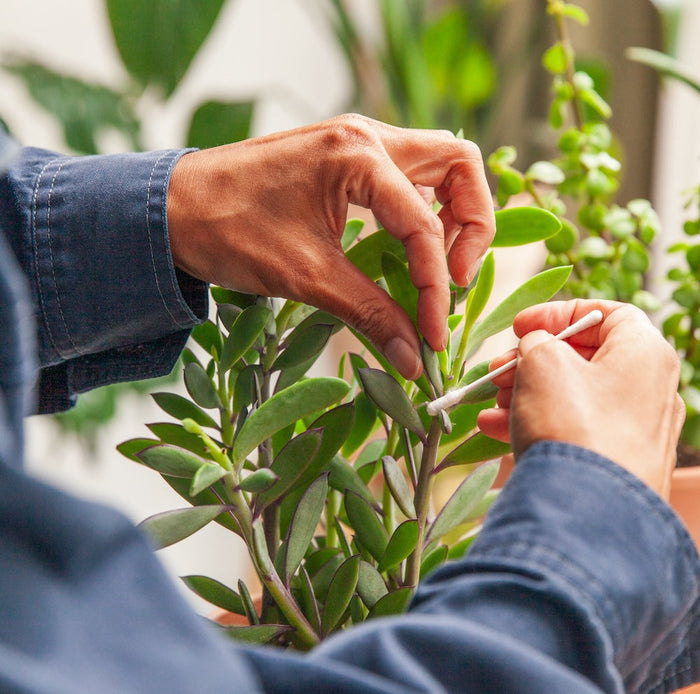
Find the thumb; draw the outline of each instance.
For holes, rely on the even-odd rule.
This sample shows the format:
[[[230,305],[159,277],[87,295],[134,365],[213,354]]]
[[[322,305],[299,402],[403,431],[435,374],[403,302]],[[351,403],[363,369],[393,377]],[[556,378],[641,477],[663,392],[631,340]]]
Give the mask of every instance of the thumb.
[[[322,291],[322,296],[315,295],[311,303],[333,314],[362,334],[380,351],[406,379],[417,379],[422,374],[422,360],[420,356],[420,341],[415,327],[408,315],[387,293],[347,259],[344,255],[340,255],[335,262],[326,264],[327,278],[316,291]]]
[[[534,349],[539,346],[556,340],[556,338],[551,334],[543,330],[535,330],[528,333],[522,337],[518,345],[518,354],[519,358],[525,357],[528,354]]]

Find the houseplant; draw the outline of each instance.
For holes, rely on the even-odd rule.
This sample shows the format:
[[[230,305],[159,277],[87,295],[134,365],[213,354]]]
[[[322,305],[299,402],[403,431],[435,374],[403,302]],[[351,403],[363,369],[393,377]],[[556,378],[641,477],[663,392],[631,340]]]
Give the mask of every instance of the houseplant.
[[[178,421],[148,425],[156,438],[130,440],[118,446],[123,454],[159,472],[192,506],[148,518],[143,524],[159,547],[178,541],[215,519],[243,539],[264,590],[260,612],[255,608],[246,585],[240,581],[237,591],[202,576],[185,576],[185,584],[213,604],[247,616],[250,626],[231,629],[238,638],[309,648],[338,628],[376,616],[402,612],[423,573],[466,550],[494,493],[488,493],[498,471],[497,460],[509,447],[473,431],[479,410],[494,403],[495,387],[486,385],[448,415],[428,416],[423,405],[450,385],[471,381],[488,370],[486,361],[465,372],[464,361],[488,337],[508,327],[517,311],[557,294],[568,278],[570,267],[552,268],[532,277],[477,324],[493,286],[494,258],[489,254],[470,291],[454,289],[450,347],[439,355],[423,344],[424,376],[414,382],[403,379],[363,337],[365,353],[344,355],[337,378],[305,376],[340,324],[333,316],[304,306],[212,288],[218,314],[193,331],[201,356],[189,349],[184,352],[184,378],[189,398],[161,392],[153,396],[159,406]],[[349,221],[343,241],[349,259],[385,288],[410,314],[415,313],[416,292],[410,280],[401,244],[383,230],[360,239],[361,223]],[[498,212],[495,247],[539,241],[556,233],[560,226],[553,214],[532,208],[515,208]],[[458,464],[471,472],[437,513],[431,509],[431,490],[437,476]],[[384,368],[370,367],[369,359]]]

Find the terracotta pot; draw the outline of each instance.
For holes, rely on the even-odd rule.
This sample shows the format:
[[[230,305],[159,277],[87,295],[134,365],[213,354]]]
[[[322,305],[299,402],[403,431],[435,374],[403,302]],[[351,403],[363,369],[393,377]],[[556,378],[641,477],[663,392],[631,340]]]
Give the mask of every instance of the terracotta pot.
[[[687,527],[697,546],[700,547],[700,466],[692,467],[677,468],[673,473],[670,502]]]
[[[673,474],[670,501],[671,505],[681,518],[688,529],[696,544],[700,549],[700,466],[677,468]],[[684,694],[700,694],[700,683],[677,691]]]

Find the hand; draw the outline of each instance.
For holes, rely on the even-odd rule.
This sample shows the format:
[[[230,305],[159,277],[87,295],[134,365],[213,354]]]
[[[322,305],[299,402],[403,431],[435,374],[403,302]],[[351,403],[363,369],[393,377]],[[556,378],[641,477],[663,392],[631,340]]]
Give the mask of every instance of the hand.
[[[598,452],[635,474],[667,500],[670,487],[670,475],[675,464],[676,448],[684,415],[683,403],[677,393],[679,366],[677,355],[641,310],[629,305],[612,302],[575,300],[545,304],[525,310],[516,317],[513,328],[520,339],[517,367],[494,381],[501,388],[497,397],[498,409],[481,411],[478,423],[483,432],[492,437],[511,441],[516,458],[532,444],[542,440],[564,441]],[[594,309],[603,310],[604,322],[569,339],[567,344],[551,336]],[[510,354],[493,361],[491,367],[495,368],[514,356]]]
[[[174,264],[201,279],[245,292],[287,298],[310,304],[334,314],[364,334],[407,378],[415,378],[422,372],[419,337],[407,314],[378,286],[345,259],[340,244],[349,202],[370,208],[382,225],[405,245],[412,281],[419,290],[417,328],[436,351],[446,347],[449,298],[448,270],[455,282],[463,286],[471,279],[495,232],[493,209],[479,148],[446,132],[398,129],[360,116],[346,115],[304,128],[184,155],[174,168],[168,195],[168,223]],[[443,209],[436,215],[425,199],[425,187],[432,189]]]

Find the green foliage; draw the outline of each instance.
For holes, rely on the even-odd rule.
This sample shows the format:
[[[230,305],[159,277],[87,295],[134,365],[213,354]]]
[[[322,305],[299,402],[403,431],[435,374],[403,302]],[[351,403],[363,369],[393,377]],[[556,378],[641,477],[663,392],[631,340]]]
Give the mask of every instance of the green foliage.
[[[368,115],[399,125],[418,127],[446,127],[456,132],[461,129],[473,138],[486,120],[489,107],[497,85],[497,73],[491,49],[486,39],[498,4],[488,0],[466,3],[448,3],[436,10],[423,0],[383,0],[376,5],[381,35],[372,39],[361,29],[348,0],[328,0],[328,18],[351,73],[355,90],[352,107]]]
[[[350,378],[306,377],[305,372],[318,360],[339,323],[335,318],[296,303],[249,296],[213,287],[211,292],[218,309],[215,318],[199,327],[193,336],[208,366],[191,350],[183,361],[187,396],[156,393],[153,400],[177,422],[149,425],[156,439],[136,439],[120,444],[121,453],[151,468],[193,504],[190,515],[182,509],[147,520],[144,526],[159,547],[170,544],[215,520],[243,538],[267,595],[260,615],[247,597],[201,576],[184,581],[199,595],[216,605],[229,604],[248,615],[251,632],[237,631],[234,636],[306,649],[346,625],[405,610],[421,571],[446,561],[454,533],[473,532],[494,496],[488,494],[498,466],[478,464],[507,452],[508,446],[474,434],[477,410],[492,405],[493,392],[476,405],[456,407],[453,426],[446,413],[432,420],[425,412],[426,398],[462,375],[466,345],[474,333],[478,341],[507,327],[516,310],[554,295],[569,273],[567,268],[551,269],[530,280],[490,315],[481,317],[493,287],[494,257],[488,255],[459,320],[453,320],[451,342],[462,347],[439,355],[423,344],[426,377],[413,382],[370,366],[362,355],[343,356]],[[345,236],[349,255],[397,298],[416,302],[403,251],[384,230],[359,240],[357,223],[350,221]],[[540,241],[560,228],[550,213],[532,208],[499,215],[499,233],[507,245]],[[427,515],[434,480],[445,468],[468,464],[472,471],[434,520]],[[476,407],[465,419],[462,407]],[[273,630],[259,632],[263,624]]]
[[[150,148],[144,140],[141,114],[147,113],[154,96],[164,105],[177,89],[199,51],[211,34],[226,0],[105,0],[106,12],[117,51],[122,61],[124,82],[117,85],[96,84],[55,70],[52,66],[15,56],[3,57],[2,68],[21,82],[37,105],[58,121],[67,148],[79,154],[98,154],[104,134],[116,131],[123,137],[129,149],[137,151]],[[250,135],[255,106],[253,101],[226,101],[209,99],[194,107],[184,146],[204,148],[245,139]],[[120,398],[127,392],[144,393],[149,387],[135,383],[104,387],[82,396],[74,409],[55,417],[61,430],[79,438],[91,452],[95,447],[99,432],[115,415]]]
[[[637,199],[622,205],[615,201],[623,168],[617,157],[615,139],[606,123],[611,115],[610,108],[597,91],[590,75],[577,69],[575,54],[568,37],[567,20],[585,24],[588,18],[579,6],[560,0],[548,0],[548,12],[554,19],[558,36],[555,43],[543,56],[542,65],[553,77],[550,125],[558,134],[558,155],[551,161],[534,163],[524,173],[513,167],[518,155],[513,147],[501,147],[488,158],[489,168],[498,177],[497,196],[499,204],[505,205],[513,195],[526,191],[536,206],[550,211],[561,220],[561,231],[546,240],[549,266],[571,265],[572,273],[563,293],[569,296],[620,300],[634,303],[647,312],[655,313],[662,307],[659,299],[649,291],[650,247],[660,231],[659,219],[648,200]],[[689,192],[686,208],[696,210],[685,222],[683,230],[689,240],[667,249],[683,258],[681,265],[670,270],[667,277],[673,289],[663,325],[664,334],[675,347],[682,361],[680,392],[686,404],[687,414],[681,440],[694,449],[700,447],[700,280],[698,244],[691,241],[700,230],[700,188]],[[700,93],[700,83],[677,61],[652,49],[634,48],[627,51],[629,58],[653,68],[663,75],[681,82]]]
[[[160,88],[166,98],[172,94],[182,79],[194,58],[213,28],[225,0],[149,0],[105,0],[112,31],[117,49],[125,67],[142,87],[153,85]]]

